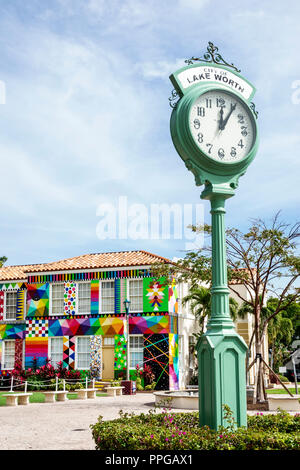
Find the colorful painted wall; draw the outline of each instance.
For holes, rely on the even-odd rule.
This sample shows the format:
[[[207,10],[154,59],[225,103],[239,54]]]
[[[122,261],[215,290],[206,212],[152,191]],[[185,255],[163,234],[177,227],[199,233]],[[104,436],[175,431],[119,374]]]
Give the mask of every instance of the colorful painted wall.
[[[125,318],[124,301],[127,297],[127,279],[143,279],[143,311],[129,315],[129,335],[144,335],[144,363],[150,365],[156,377],[157,389],[178,387],[178,372],[177,321],[178,299],[176,286],[173,282],[171,287],[165,286],[163,280],[155,281],[146,270],[130,270],[109,272],[54,275],[31,277],[28,284],[12,283],[0,284],[0,321],[3,320],[5,291],[17,291],[16,318],[18,322],[5,323],[0,324],[0,365],[1,361],[2,340],[15,339],[15,363],[22,361],[26,368],[31,367],[35,359],[37,366],[44,365],[49,354],[48,339],[52,337],[63,337],[63,366],[71,369],[75,368],[76,344],[76,336],[91,336],[91,372],[93,377],[102,378],[102,336],[114,336],[114,350],[115,354],[114,369],[116,374],[126,370],[126,343],[124,334]],[[113,314],[99,314],[100,296],[100,283],[103,278],[115,280],[115,310]],[[77,300],[77,281],[89,280],[91,284],[91,313],[87,315],[76,314]],[[52,282],[64,282],[64,299],[62,315],[51,315],[50,296]]]

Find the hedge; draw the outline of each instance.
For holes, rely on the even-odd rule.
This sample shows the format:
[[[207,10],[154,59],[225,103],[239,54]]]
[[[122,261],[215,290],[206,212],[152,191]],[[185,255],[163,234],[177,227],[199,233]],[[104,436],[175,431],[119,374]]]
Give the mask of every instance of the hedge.
[[[198,427],[198,412],[184,413],[170,413],[166,411],[158,413],[151,410],[148,414],[137,415],[120,412],[120,418],[110,421],[103,421],[101,415],[97,423],[91,426],[93,437],[97,450],[299,450],[300,424],[300,414],[292,416],[285,412],[280,412],[276,415],[257,415],[248,417],[248,428],[241,428],[235,429],[232,420],[228,419],[229,427],[220,427],[217,432],[205,427]]]

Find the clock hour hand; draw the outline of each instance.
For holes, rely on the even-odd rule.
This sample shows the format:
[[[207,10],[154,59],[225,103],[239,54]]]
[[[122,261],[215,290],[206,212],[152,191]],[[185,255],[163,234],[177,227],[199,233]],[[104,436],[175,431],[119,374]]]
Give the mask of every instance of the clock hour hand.
[[[231,108],[227,116],[224,121],[222,119],[222,125],[221,123],[219,129],[222,130],[224,130],[227,123],[232,113],[235,110],[236,106],[236,102],[234,105],[231,102]]]

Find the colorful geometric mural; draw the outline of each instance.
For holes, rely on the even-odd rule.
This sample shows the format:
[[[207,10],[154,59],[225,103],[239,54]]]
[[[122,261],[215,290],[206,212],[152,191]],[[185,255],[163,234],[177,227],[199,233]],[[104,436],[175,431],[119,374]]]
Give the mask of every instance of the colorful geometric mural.
[[[179,388],[179,368],[178,345],[178,335],[176,334],[170,334],[169,337],[169,384],[170,390],[178,390]]]
[[[74,337],[64,336],[63,339],[63,367],[69,368],[70,369],[74,369],[75,367],[75,339]]]
[[[124,328],[123,319],[119,317],[103,317],[99,318],[83,318],[61,319],[49,319],[49,336],[77,336],[88,335],[92,336],[97,335],[107,335],[122,334]]]
[[[168,287],[163,285],[163,279],[159,281],[149,278],[143,278],[143,312],[168,312]]]
[[[0,321],[3,320],[4,316],[4,291],[0,291]]]
[[[27,284],[23,283],[2,283],[4,284],[0,284],[0,290],[12,290],[21,289],[25,289],[27,288]]]
[[[126,279],[116,279],[115,282],[115,313],[125,313],[125,309],[124,302],[127,298],[127,283]]]
[[[99,280],[92,280],[91,283],[91,314],[98,314],[99,312]]]
[[[49,312],[49,283],[44,284],[28,284],[27,297],[27,316],[47,316]]]
[[[4,340],[5,339],[25,339],[25,335],[26,325],[24,324],[1,324],[0,327],[0,338]]]
[[[27,368],[33,366],[34,358],[38,361],[36,363],[38,367],[44,365],[48,356],[48,337],[32,337],[25,339],[25,367]]]
[[[159,334],[169,333],[169,315],[158,315],[160,316],[155,315],[151,316],[140,316],[132,317],[134,316],[129,317],[129,334],[144,334],[161,333]]]
[[[169,389],[169,334],[153,334],[151,335],[144,335],[144,360],[143,362],[151,367],[152,371],[155,375],[155,381],[157,382],[155,388],[157,390]]]
[[[102,377],[102,336],[93,336],[91,339],[90,348],[91,346],[91,357],[90,368],[92,377],[96,379],[101,379]]]
[[[177,287],[175,281],[173,279],[171,287],[170,285],[168,289],[169,303],[169,307],[168,311],[171,313],[176,314],[178,313],[178,294]]]
[[[125,335],[115,335],[114,340],[115,338],[115,349],[114,370],[118,371],[125,370],[126,370],[126,364],[127,345]]]
[[[66,282],[64,285],[64,314],[67,315],[72,315],[75,313],[76,307],[76,284],[73,282]]]
[[[15,367],[18,366],[22,365],[23,359],[23,340],[21,339],[16,339],[15,342]]]
[[[26,322],[26,337],[44,337],[48,336],[48,320],[46,319],[27,319]]]
[[[17,296],[16,315],[16,319],[17,321],[22,320],[24,319],[25,303],[25,291],[23,290],[18,290],[17,292]]]

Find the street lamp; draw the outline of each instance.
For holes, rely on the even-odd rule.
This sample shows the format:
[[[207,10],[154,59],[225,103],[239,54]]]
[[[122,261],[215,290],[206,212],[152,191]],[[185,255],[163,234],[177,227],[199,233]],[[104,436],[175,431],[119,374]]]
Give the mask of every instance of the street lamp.
[[[127,346],[126,347],[126,379],[128,382],[129,378],[129,366],[130,368],[129,361],[129,357],[130,359],[129,352],[129,314],[130,304],[130,300],[126,299],[125,301],[124,299],[124,304],[126,315],[126,329],[125,338]]]

